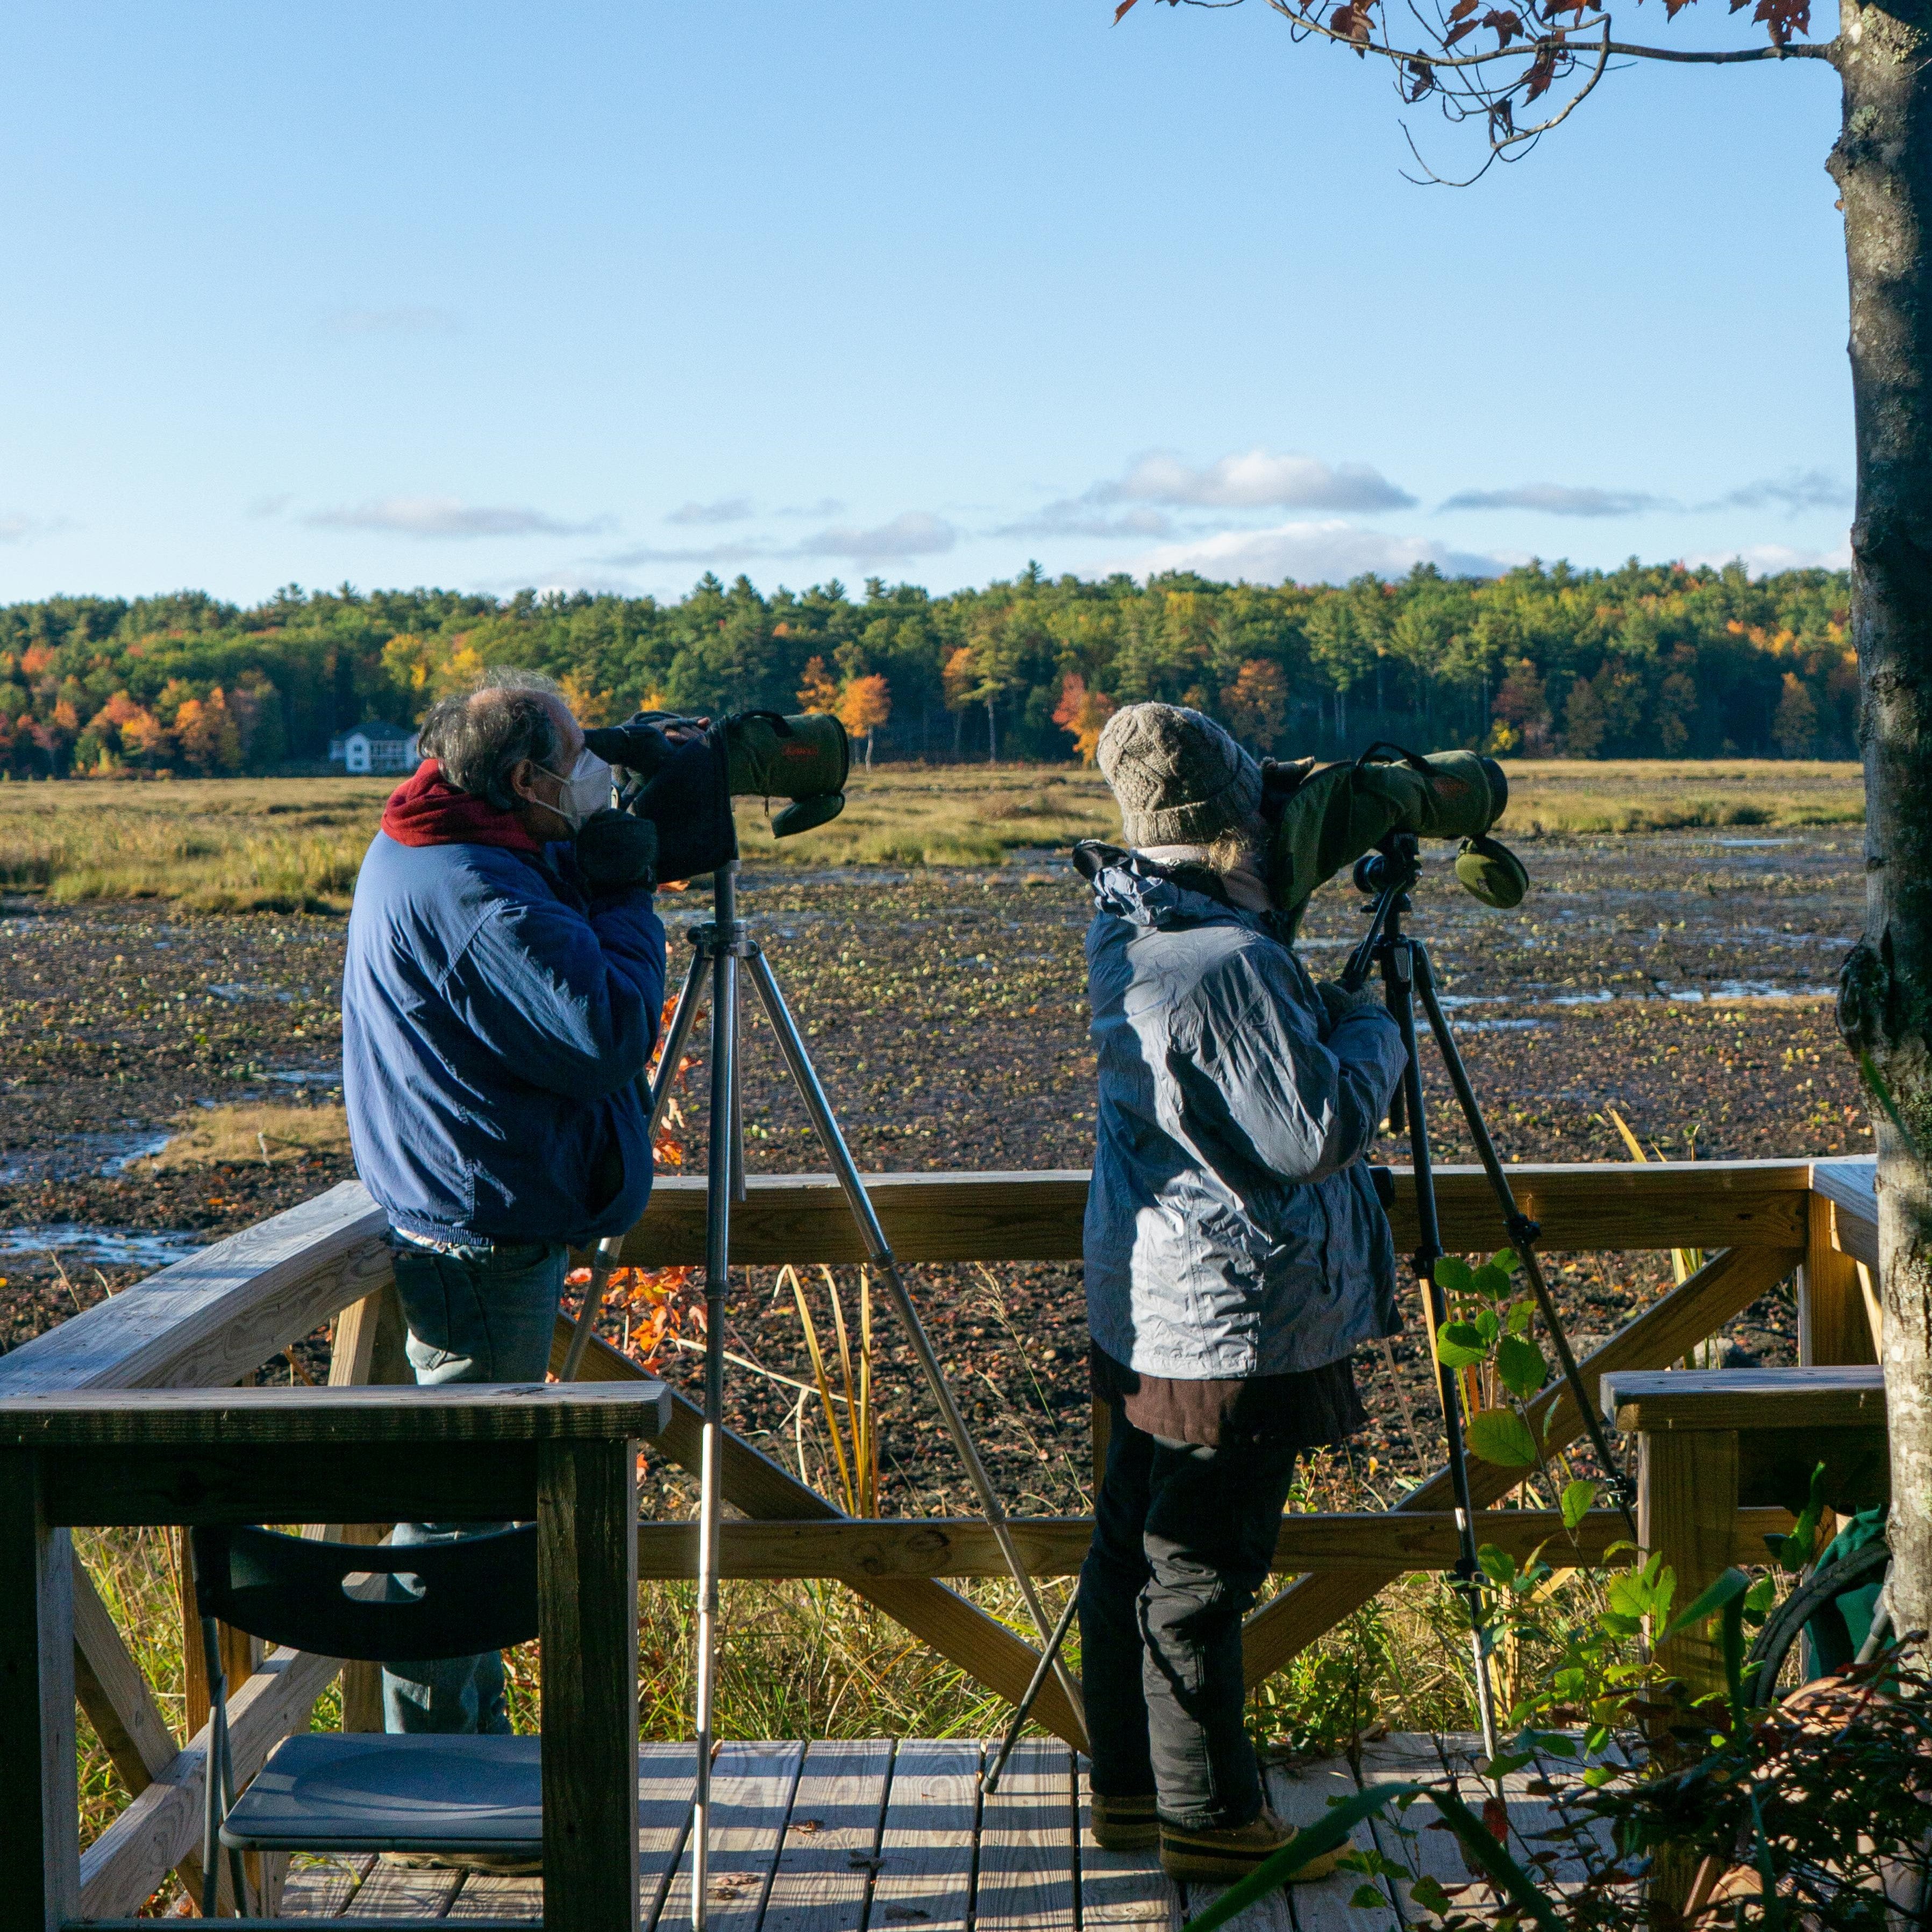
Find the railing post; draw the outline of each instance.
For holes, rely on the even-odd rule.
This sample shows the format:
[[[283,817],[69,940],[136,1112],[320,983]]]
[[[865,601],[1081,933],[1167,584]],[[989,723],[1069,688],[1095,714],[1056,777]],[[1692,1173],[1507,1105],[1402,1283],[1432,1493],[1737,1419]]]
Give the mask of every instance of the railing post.
[[[4,1700],[5,1748],[0,1750],[0,1848],[7,1880],[0,1889],[0,1932],[53,1932],[77,1914],[79,1880],[71,1548],[70,1532],[50,1527],[40,1485],[40,1451],[0,1450],[0,1700]]]
[[[1878,1360],[1856,1261],[1838,1248],[1834,1237],[1837,1206],[1826,1196],[1814,1192],[1808,1196],[1808,1234],[1805,1259],[1798,1280],[1799,1354],[1805,1366],[1842,1366],[1874,1364]]]

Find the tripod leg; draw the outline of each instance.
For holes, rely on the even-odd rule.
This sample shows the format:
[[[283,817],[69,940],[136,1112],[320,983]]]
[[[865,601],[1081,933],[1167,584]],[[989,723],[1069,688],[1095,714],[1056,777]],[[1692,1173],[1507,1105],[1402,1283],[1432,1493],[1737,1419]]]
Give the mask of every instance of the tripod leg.
[[[1534,1248],[1539,1230],[1515,1200],[1436,992],[1430,956],[1420,941],[1412,941],[1415,985],[1481,1165],[1498,1202],[1511,1242],[1556,1348],[1562,1373],[1633,1541],[1638,1538],[1630,1485],[1611,1450],[1600,1420],[1598,1402],[1586,1386]]]
[[[651,1090],[646,1138],[654,1144],[680,1064],[689,1040],[704,990],[704,981],[710,955],[701,942],[696,948],[676,1003]]]
[[[706,1316],[704,1418],[701,1443],[695,1730],[695,1791],[692,1831],[692,1922],[694,1932],[704,1932],[707,1909],[718,1589],[718,1577],[725,1301],[728,1282],[732,1170],[732,1135],[736,1078],[737,957],[728,944],[721,944],[712,957],[712,1039],[707,1157],[707,1209],[705,1296]],[[720,928],[729,924],[721,908]]]
[[[1387,1006],[1400,1029],[1406,1055],[1402,1083],[1418,1218],[1418,1245],[1413,1259],[1429,1316],[1432,1356],[1435,1355],[1461,1550],[1455,1572],[1468,1613],[1478,1712],[1486,1756],[1493,1757],[1498,1750],[1490,1666],[1492,1640],[1484,1607],[1460,1395],[1454,1370],[1441,1361],[1434,1339],[1448,1317],[1445,1298],[1434,1276],[1434,1264],[1443,1256],[1412,1006],[1414,943],[1402,936],[1390,939],[1382,953]]]
[[[622,1254],[622,1236],[606,1237],[598,1243],[592,1260],[590,1279],[558,1380],[565,1383],[576,1379],[596,1324],[611,1273]]]
[[[956,1450],[964,1463],[987,1521],[1044,1646],[1051,1647],[1052,1628],[1008,1526],[1007,1520],[908,1291],[767,958],[754,946],[748,955],[748,965],[788,1066],[862,1232],[870,1258],[883,1275]],[[1052,1664],[1058,1682],[1084,1726],[1084,1710],[1078,1689],[1064,1664],[1055,1657]]]

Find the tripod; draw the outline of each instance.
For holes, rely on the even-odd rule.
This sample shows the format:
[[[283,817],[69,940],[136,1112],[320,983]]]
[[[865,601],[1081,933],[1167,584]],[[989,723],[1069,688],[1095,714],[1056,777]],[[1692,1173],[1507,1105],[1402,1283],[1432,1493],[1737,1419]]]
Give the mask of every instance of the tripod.
[[[1051,1643],[1050,1627],[986,1468],[919,1316],[769,960],[736,910],[737,860],[731,859],[714,872],[714,917],[691,931],[694,954],[674,1008],[651,1094],[650,1127],[653,1138],[709,981],[711,1034],[706,1176],[706,1339],[701,1456],[695,1730],[696,1786],[692,1826],[692,1921],[694,1932],[704,1932],[707,1908],[710,1791],[718,1599],[718,1578],[725,1306],[729,1282],[730,1208],[746,1198],[739,1063],[740,971],[747,973],[860,1230],[871,1262],[884,1279],[933,1396],[1043,1646],[1040,1679],[1049,1660],[1070,1704],[1084,1720],[1078,1688]],[[591,1291],[600,1295],[616,1244],[601,1246]],[[578,1333],[585,1334],[595,1306],[588,1296]]]
[[[1497,1202],[1508,1238],[1557,1352],[1560,1368],[1634,1542],[1637,1534],[1629,1482],[1612,1456],[1534,1252],[1540,1228],[1516,1204],[1442,1007],[1427,949],[1401,924],[1414,905],[1410,892],[1419,874],[1418,841],[1412,833],[1390,836],[1355,868],[1358,887],[1376,893],[1368,932],[1352,954],[1340,983],[1356,989],[1379,967],[1388,1010],[1400,1029],[1406,1058],[1402,1083],[1390,1110],[1390,1126],[1408,1135],[1419,1228],[1412,1264],[1425,1300],[1432,1341],[1449,1318],[1445,1296],[1435,1276],[1442,1246],[1417,1042],[1414,1001],[1419,998],[1478,1157]],[[1492,1641],[1483,1602],[1462,1411],[1455,1370],[1437,1355],[1436,1366],[1461,1546],[1453,1574],[1468,1608],[1478,1703],[1486,1754],[1496,1753],[1496,1719],[1489,1665]]]

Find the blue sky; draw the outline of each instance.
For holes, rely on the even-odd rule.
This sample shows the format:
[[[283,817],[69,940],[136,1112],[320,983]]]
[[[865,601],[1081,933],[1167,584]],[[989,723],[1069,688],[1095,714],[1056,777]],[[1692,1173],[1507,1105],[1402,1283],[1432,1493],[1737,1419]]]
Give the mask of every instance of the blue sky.
[[[1536,154],[1464,190],[1411,186],[1402,122],[1445,172],[1480,157],[1426,109],[1402,110],[1380,64],[1292,38],[1262,0],[1220,12],[1144,1],[1116,28],[1106,0],[550,0],[41,4],[0,20],[9,111],[0,121],[0,598],[199,587],[251,602],[284,583],[683,590],[707,567],[770,586],[880,575],[947,588],[1042,565],[1090,574],[1181,565],[1260,581],[1564,556],[1583,563],[1743,555],[1756,566],[1843,560],[1852,463],[1841,229],[1822,163],[1837,127],[1834,79],[1820,62],[1615,72]],[[1652,0],[1618,11],[1621,38],[1737,44],[1753,32],[1704,1],[1669,27]]]

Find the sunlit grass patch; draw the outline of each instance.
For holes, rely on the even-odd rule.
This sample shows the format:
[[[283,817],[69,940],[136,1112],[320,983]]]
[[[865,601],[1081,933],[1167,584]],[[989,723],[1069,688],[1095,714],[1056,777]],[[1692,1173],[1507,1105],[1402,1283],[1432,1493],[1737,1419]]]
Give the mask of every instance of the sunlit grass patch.
[[[178,1131],[152,1159],[136,1164],[140,1170],[171,1170],[224,1163],[290,1162],[312,1153],[346,1153],[350,1147],[346,1114],[340,1106],[304,1107],[264,1103],[222,1106],[190,1112],[178,1118]]]

